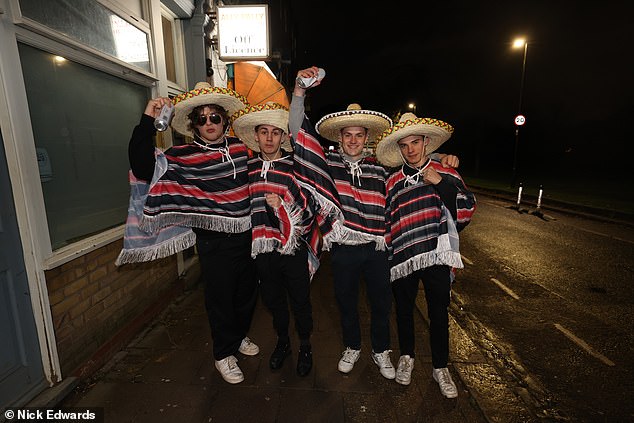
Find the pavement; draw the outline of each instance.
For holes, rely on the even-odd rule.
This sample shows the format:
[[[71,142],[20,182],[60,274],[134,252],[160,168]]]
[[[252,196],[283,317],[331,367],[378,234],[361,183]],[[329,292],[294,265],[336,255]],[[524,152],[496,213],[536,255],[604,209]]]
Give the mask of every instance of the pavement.
[[[428,327],[422,289],[416,304],[421,313],[415,314],[417,332],[415,364],[411,384],[405,387],[383,378],[370,358],[369,331],[369,309],[363,291],[360,303],[363,341],[361,358],[347,376],[337,371],[337,365],[342,349],[339,315],[333,292],[328,253],[322,257],[322,266],[312,282],[312,295],[315,329],[312,338],[314,365],[312,372],[303,379],[295,373],[298,341],[292,337],[293,353],[278,371],[269,370],[268,359],[276,343],[270,313],[258,302],[249,336],[260,348],[260,354],[250,357],[238,354],[239,365],[245,374],[245,381],[234,386],[224,382],[214,366],[210,333],[205,313],[202,287],[198,283],[177,298],[140,335],[94,376],[82,382],[57,405],[64,407],[103,407],[106,423],[143,422],[230,422],[247,421],[270,422],[425,422],[460,423],[535,421],[519,394],[507,387],[503,378],[455,320],[450,318],[451,347],[449,368],[459,389],[459,398],[445,399],[431,376],[432,370]],[[392,362],[397,364],[399,354],[395,321],[391,318]],[[454,301],[451,313],[460,312],[460,305]]]

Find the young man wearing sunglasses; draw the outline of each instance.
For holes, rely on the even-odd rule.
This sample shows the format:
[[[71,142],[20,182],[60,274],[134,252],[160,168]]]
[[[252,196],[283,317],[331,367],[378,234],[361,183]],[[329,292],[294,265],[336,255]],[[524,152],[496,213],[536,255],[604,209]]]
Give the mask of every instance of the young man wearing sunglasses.
[[[148,182],[149,188],[139,220],[139,228],[150,236],[172,227],[192,228],[193,234],[189,237],[158,243],[155,238],[146,237],[147,245],[140,245],[138,250],[147,252],[142,261],[173,254],[191,246],[194,239],[197,246],[205,292],[205,304],[212,336],[215,365],[225,381],[234,384],[244,381],[244,376],[237,363],[237,352],[248,355],[258,354],[259,349],[247,336],[257,298],[257,280],[251,252],[251,214],[247,169],[248,149],[239,139],[226,136],[229,125],[229,115],[245,107],[247,103],[245,98],[231,89],[210,86],[206,83],[198,83],[194,89],[172,99],[158,98],[149,101],[139,124],[134,130],[129,146],[129,157],[132,173],[137,179]],[[193,143],[169,148],[164,153],[154,147],[153,138],[156,132],[152,123],[164,105],[174,103],[175,113],[171,126],[180,133],[193,139]]]

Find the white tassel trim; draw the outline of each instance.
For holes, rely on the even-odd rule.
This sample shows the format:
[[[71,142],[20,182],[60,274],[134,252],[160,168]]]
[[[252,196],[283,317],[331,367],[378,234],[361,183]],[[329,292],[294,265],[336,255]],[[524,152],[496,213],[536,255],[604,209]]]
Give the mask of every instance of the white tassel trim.
[[[179,213],[161,213],[160,215],[152,217],[144,215],[141,219],[139,226],[145,232],[152,233],[163,227],[176,225],[227,233],[241,233],[251,229],[251,221],[250,216],[246,216],[237,218],[212,215],[194,215]]]
[[[269,253],[275,251],[277,251],[281,244],[279,240],[275,239],[270,239],[259,238],[252,241],[251,250],[251,257],[255,259],[258,254]]]
[[[147,247],[127,249],[122,249],[115,262],[116,267],[124,264],[144,262],[164,258],[182,251],[195,245],[196,241],[196,236],[193,231],[189,231],[178,237],[163,242],[158,244]]]
[[[384,251],[386,248],[386,242],[384,237],[353,230],[344,226],[341,221],[335,221],[331,231],[323,237],[323,250],[328,251],[330,250],[332,244],[335,243],[346,245],[360,245],[373,242],[376,243],[376,251]]]
[[[280,240],[271,238],[267,239],[263,238],[259,238],[252,241],[251,255],[254,259],[258,254],[276,251],[283,255],[294,255],[295,251],[299,248],[303,227],[300,225],[302,217],[303,211],[300,207],[293,203],[290,204],[282,201],[282,206],[286,212],[290,222],[289,238],[283,246]]]
[[[334,203],[321,194],[312,186],[308,184],[298,181],[301,186],[310,192],[310,193],[320,207],[319,214],[325,217],[329,217],[333,219],[342,221],[344,220],[343,213]]]
[[[289,203],[282,201],[282,205],[289,219],[291,227],[289,237],[286,243],[282,248],[277,251],[284,255],[293,255],[299,246],[301,235],[303,228],[300,224],[302,219],[303,210],[294,203]]]
[[[446,265],[455,268],[464,268],[459,251],[455,251],[451,250],[449,234],[439,235],[437,248],[433,251],[420,254],[405,261],[395,266],[390,269],[391,278],[391,282],[407,276],[419,270],[436,265]]]

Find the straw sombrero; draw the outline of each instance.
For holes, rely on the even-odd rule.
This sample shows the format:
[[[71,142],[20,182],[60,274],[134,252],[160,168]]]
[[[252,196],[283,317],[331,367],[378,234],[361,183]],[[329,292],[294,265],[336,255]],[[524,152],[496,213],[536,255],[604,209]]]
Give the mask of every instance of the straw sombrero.
[[[392,125],[391,119],[386,115],[382,113],[374,111],[361,109],[359,104],[354,103],[349,105],[345,111],[337,112],[326,115],[319,120],[315,126],[318,133],[328,140],[336,142],[341,142],[341,129],[355,126],[367,128],[368,132],[368,142],[371,143],[375,140],[377,136]]]
[[[388,167],[396,167],[403,164],[403,159],[397,142],[401,139],[411,135],[420,135],[428,137],[430,141],[425,149],[425,154],[428,155],[437,149],[446,141],[450,138],[454,130],[451,125],[441,120],[430,118],[418,118],[412,113],[406,113],[401,116],[399,122],[378,136],[376,150],[376,156],[379,162]]]
[[[171,125],[177,132],[187,136],[193,137],[193,133],[189,127],[190,121],[188,116],[195,107],[212,104],[220,106],[227,110],[228,116],[249,105],[245,97],[231,89],[222,87],[212,87],[208,82],[198,82],[193,90],[181,94],[173,98],[172,101],[175,107],[175,114],[173,119]]]
[[[278,103],[268,102],[263,104],[249,106],[238,111],[231,116],[231,121],[234,132],[251,150],[259,152],[260,148],[257,141],[255,133],[255,128],[259,125],[272,125],[285,131],[281,143],[281,148],[290,153],[292,150],[288,134],[289,112],[288,108]]]

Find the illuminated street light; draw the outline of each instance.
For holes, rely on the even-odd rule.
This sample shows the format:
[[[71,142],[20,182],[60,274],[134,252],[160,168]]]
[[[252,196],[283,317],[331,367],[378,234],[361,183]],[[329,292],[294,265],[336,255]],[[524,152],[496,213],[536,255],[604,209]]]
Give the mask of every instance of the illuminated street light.
[[[523,38],[516,38],[513,43],[513,48],[516,49],[523,48],[523,58],[521,80],[519,97],[518,112],[518,116],[522,115],[522,103],[524,86],[526,63],[528,42]],[[511,187],[515,187],[516,183],[517,175],[517,165],[519,145],[519,130],[520,126],[516,121],[515,138],[514,158],[513,161],[512,176]]]
[[[413,112],[411,113],[416,113],[416,104],[414,103],[409,103],[408,106],[409,110]]]

